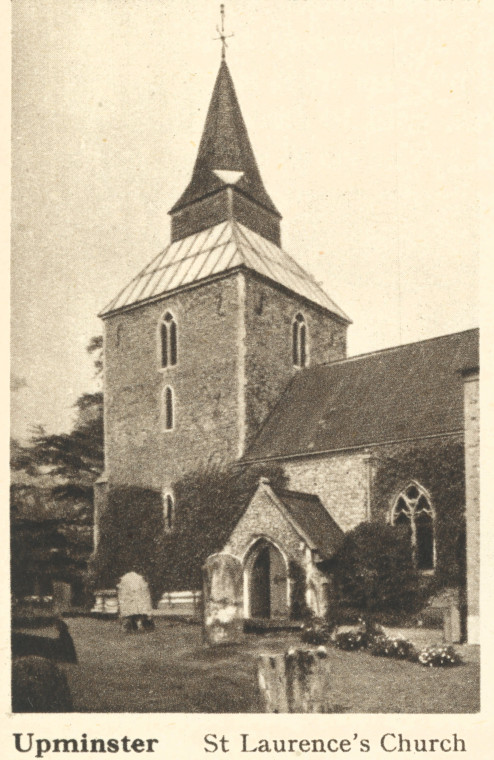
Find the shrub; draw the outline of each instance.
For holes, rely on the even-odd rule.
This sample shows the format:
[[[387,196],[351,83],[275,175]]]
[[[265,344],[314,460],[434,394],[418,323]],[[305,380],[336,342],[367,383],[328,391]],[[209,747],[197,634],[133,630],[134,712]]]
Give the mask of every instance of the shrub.
[[[450,667],[460,665],[462,661],[460,656],[452,646],[441,645],[437,646],[432,646],[424,648],[417,653],[417,661],[424,666],[433,667]]]
[[[352,651],[365,649],[367,645],[365,634],[361,630],[344,632],[336,635],[334,642],[336,647],[345,651]]]
[[[419,580],[413,565],[410,543],[407,532],[401,528],[383,524],[370,522],[361,524],[346,534],[343,542],[335,558],[334,567],[335,588],[341,605],[351,605],[360,610],[362,616],[369,618],[379,612],[412,609],[419,599]]]
[[[375,656],[380,656],[399,659],[415,660],[417,656],[415,648],[411,642],[401,637],[390,637],[385,634],[375,637],[369,648],[371,654]]]
[[[334,644],[339,648],[346,651],[354,651],[369,648],[377,638],[382,637],[384,634],[382,627],[371,621],[365,621],[361,619],[359,627],[355,630],[351,631],[343,632],[337,635],[334,640]]]
[[[328,643],[331,640],[332,628],[327,622],[320,618],[314,617],[306,622],[303,627],[301,637],[302,642],[314,645],[320,645]]]
[[[73,712],[73,704],[66,673],[49,660],[38,656],[27,656],[14,659],[12,669],[12,712]]]

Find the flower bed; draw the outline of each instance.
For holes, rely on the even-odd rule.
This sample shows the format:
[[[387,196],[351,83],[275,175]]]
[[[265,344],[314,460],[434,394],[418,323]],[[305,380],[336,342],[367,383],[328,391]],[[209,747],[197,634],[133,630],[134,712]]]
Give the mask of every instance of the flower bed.
[[[359,627],[354,630],[341,632],[331,638],[331,643],[338,648],[345,651],[357,651],[366,650],[374,656],[406,660],[430,667],[452,667],[462,663],[461,657],[452,646],[444,645],[437,645],[427,646],[417,649],[413,643],[401,636],[389,636],[381,626],[367,622],[361,621]]]
[[[444,646],[432,646],[422,649],[417,656],[417,661],[424,666],[431,667],[451,667],[461,664],[462,661],[460,656],[452,646]]]
[[[413,644],[402,637],[391,637],[385,634],[376,637],[369,647],[370,653],[375,656],[392,657],[392,658],[401,659],[415,660],[417,655],[416,650]]]

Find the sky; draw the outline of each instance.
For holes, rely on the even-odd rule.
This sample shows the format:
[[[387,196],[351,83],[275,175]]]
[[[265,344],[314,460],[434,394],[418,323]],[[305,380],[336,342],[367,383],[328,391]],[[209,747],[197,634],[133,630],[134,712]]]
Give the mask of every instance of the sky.
[[[479,85],[480,5],[466,0],[331,0],[234,0],[226,3],[226,27],[235,33],[228,41],[227,59],[264,183],[282,215],[282,247],[319,280],[331,297],[354,320],[349,332],[349,355],[462,330],[478,325],[479,189],[482,166],[478,144],[482,113]],[[12,435],[25,440],[34,424],[55,432],[71,428],[77,396],[94,388],[93,367],[84,347],[103,329],[97,314],[123,286],[169,242],[169,210],[182,192],[190,177],[220,59],[220,44],[215,38],[220,4],[209,0],[18,0],[13,4],[12,207],[11,311]]]

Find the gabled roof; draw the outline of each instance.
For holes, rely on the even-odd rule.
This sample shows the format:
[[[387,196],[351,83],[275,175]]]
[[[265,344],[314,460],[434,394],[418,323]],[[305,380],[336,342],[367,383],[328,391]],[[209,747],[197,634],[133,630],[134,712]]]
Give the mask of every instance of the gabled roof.
[[[355,448],[377,443],[416,439],[464,430],[464,423],[462,370],[479,365],[478,328],[371,353],[303,370],[294,377],[245,456],[246,460],[263,460],[278,457],[282,458]]]
[[[301,528],[302,532],[311,542],[311,548],[316,549],[320,553],[321,557],[326,559],[332,557],[343,541],[344,533],[323,505],[318,496],[300,492],[270,488],[276,497],[280,500],[294,522]]]
[[[252,270],[264,276],[340,317],[343,321],[350,321],[344,313],[325,293],[315,280],[286,253],[276,245],[236,221],[226,221],[205,230],[172,243],[146,266],[102,311],[100,316],[105,316],[115,311],[144,303],[162,296],[179,288],[201,282],[216,275],[242,267]]]
[[[185,191],[170,211],[171,214],[192,203],[223,188],[225,183],[233,185],[252,199],[281,218],[281,216],[267,193],[264,187],[240,109],[233,83],[227,64],[223,59],[220,66],[209,107],[192,177]]]

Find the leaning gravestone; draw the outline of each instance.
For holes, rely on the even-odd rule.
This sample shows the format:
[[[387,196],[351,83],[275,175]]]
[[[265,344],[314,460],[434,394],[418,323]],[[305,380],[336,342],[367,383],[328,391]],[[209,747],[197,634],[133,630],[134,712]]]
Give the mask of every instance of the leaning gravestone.
[[[119,610],[120,617],[124,621],[133,621],[137,629],[138,622],[149,618],[152,612],[152,607],[151,598],[148,585],[145,579],[140,575],[134,572],[129,572],[123,576],[117,586]]]
[[[242,612],[243,600],[243,575],[241,561],[232,555],[221,553],[211,555],[207,559],[203,569],[204,573],[204,639],[206,643],[211,645],[233,643],[239,642],[243,636],[243,616]]]

